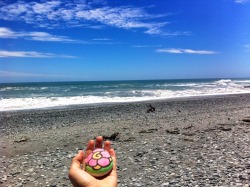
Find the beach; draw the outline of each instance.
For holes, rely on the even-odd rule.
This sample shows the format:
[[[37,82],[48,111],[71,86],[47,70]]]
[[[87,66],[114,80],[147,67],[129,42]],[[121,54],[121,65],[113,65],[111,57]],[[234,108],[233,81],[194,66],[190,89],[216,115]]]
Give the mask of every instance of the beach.
[[[117,155],[118,167],[118,186],[233,186],[249,186],[250,180],[250,121],[250,94],[237,94],[235,95],[226,95],[176,98],[151,101],[120,103],[112,103],[89,105],[81,105],[57,108],[0,112],[0,186],[28,186],[48,186],[52,187],[71,186],[68,176],[69,167],[72,159],[79,150],[85,148],[88,141],[99,135],[110,138]],[[156,110],[150,110],[150,105]]]

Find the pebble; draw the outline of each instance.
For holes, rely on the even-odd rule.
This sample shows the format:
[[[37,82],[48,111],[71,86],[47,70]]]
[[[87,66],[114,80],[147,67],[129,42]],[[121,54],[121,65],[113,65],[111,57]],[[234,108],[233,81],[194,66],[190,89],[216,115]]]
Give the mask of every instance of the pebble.
[[[25,142],[14,144],[17,146],[28,145],[32,147],[32,141],[41,143],[45,151],[21,152],[17,155],[7,156],[0,155],[0,186],[17,186],[22,187],[45,186],[52,187],[71,186],[68,176],[70,162],[82,145],[81,136],[85,138],[83,143],[99,134],[106,135],[117,131],[121,132],[121,140],[111,142],[117,153],[118,166],[119,186],[124,187],[136,186],[140,187],[153,186],[188,186],[193,187],[198,186],[249,187],[250,173],[250,163],[249,159],[250,151],[250,126],[237,123],[240,114],[245,116],[249,115],[250,99],[243,97],[241,103],[238,98],[231,100],[216,98],[212,100],[206,99],[196,99],[195,105],[187,100],[171,102],[159,102],[155,104],[157,111],[149,114],[145,112],[143,104],[122,105],[122,107],[113,106],[103,107],[90,107],[85,110],[60,111],[43,114],[43,112],[24,113],[18,117],[19,113],[15,113],[11,118],[2,118],[0,112],[0,120],[5,119],[8,124],[2,132],[1,144],[12,138],[14,140],[18,136],[22,137],[24,133],[28,133],[32,138]],[[193,141],[185,141],[182,133],[187,131],[186,126],[190,126],[193,133],[192,137]],[[215,126],[226,121],[230,125],[231,130],[225,131]],[[33,123],[26,124],[19,119],[29,117]],[[61,136],[68,137],[75,136],[78,142],[74,142],[74,139],[61,140]],[[166,129],[178,129],[178,134],[167,133]],[[138,133],[143,129],[151,133]],[[20,127],[10,128],[19,123]],[[152,132],[147,129],[159,129]],[[49,125],[56,127],[51,129]],[[63,141],[60,147],[59,141]],[[53,142],[59,144],[54,146]],[[239,112],[236,116],[235,111]]]

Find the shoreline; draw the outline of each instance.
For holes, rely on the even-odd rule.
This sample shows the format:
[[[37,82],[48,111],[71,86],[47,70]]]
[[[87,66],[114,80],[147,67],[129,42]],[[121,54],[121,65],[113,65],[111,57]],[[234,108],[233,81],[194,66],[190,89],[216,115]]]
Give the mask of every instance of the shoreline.
[[[231,95],[216,95],[206,96],[178,98],[164,99],[145,101],[118,103],[108,103],[89,105],[75,105],[66,107],[45,109],[20,110],[12,111],[8,111],[0,112],[0,124],[2,124],[0,135],[5,135],[6,129],[9,133],[6,134],[13,134],[21,132],[32,132],[41,130],[54,128],[54,126],[61,127],[79,125],[88,124],[92,122],[97,123],[102,122],[104,117],[105,118],[109,115],[112,116],[112,119],[105,119],[107,121],[111,120],[116,121],[115,119],[117,116],[119,120],[122,116],[125,121],[128,117],[132,119],[137,118],[135,114],[138,113],[143,117],[140,118],[144,119],[149,104],[155,105],[156,109],[160,107],[164,110],[166,106],[176,104],[174,112],[179,111],[185,104],[192,105],[193,102],[197,102],[212,101],[214,105],[215,103],[217,108],[224,108],[224,106],[219,106],[217,101],[221,102],[223,105],[227,102],[233,100],[237,103],[242,98],[246,98],[247,102],[242,102],[243,105],[247,104],[250,99],[250,94],[233,94]],[[170,108],[167,108],[170,115],[174,115]],[[5,123],[10,119],[10,123],[5,125]],[[49,124],[45,123],[43,122],[48,120]],[[88,123],[84,123],[84,121],[88,121]],[[75,117],[74,120],[71,116]],[[203,107],[200,104],[199,107]],[[84,116],[80,116],[81,113]],[[222,100],[227,100],[225,102]]]
[[[3,113],[7,113],[30,112],[37,111],[56,110],[62,110],[83,108],[96,107],[103,107],[113,105],[122,105],[138,103],[140,104],[147,103],[163,102],[181,100],[189,100],[206,98],[221,97],[239,96],[244,95],[249,95],[250,97],[250,93],[246,92],[247,93],[232,93],[214,94],[202,95],[190,96],[186,96],[180,97],[182,96],[167,98],[151,99],[145,100],[131,101],[111,102],[96,103],[78,104],[66,105],[38,108],[19,109],[7,110],[0,110],[0,115]]]
[[[70,108],[41,110],[6,112],[0,112],[0,122],[1,126],[0,137],[0,171],[0,185],[8,186],[15,186],[21,183],[24,186],[69,186],[68,169],[72,158],[79,149],[84,149],[87,141],[99,135],[110,136],[115,133],[120,133],[116,140],[112,140],[112,145],[116,150],[118,161],[119,186],[215,186],[246,186],[250,180],[250,164],[249,160],[250,154],[250,123],[241,121],[245,117],[250,117],[250,94],[230,95],[174,99],[168,100],[149,101],[91,106],[79,106]],[[156,108],[155,112],[147,112],[149,103]]]

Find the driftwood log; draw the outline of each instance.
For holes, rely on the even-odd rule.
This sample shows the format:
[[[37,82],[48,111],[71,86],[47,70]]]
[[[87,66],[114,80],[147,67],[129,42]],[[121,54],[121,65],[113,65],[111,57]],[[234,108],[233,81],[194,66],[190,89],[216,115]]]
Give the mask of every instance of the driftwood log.
[[[246,117],[241,120],[244,122],[250,122],[250,116],[248,117]]]
[[[121,133],[118,132],[113,133],[112,135],[108,136],[104,135],[103,138],[104,140],[108,140],[115,141],[119,139],[119,134]]]
[[[155,112],[156,108],[155,110],[155,106],[154,108],[151,104],[148,106],[147,113],[154,112]]]

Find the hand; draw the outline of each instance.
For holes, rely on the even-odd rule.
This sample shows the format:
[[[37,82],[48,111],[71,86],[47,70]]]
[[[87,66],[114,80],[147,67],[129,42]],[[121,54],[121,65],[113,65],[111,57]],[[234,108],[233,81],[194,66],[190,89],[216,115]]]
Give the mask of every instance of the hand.
[[[117,187],[117,181],[116,160],[116,155],[114,149],[111,148],[111,144],[110,141],[105,141],[104,144],[104,149],[109,152],[113,160],[113,168],[111,172],[107,175],[101,178],[96,178],[87,173],[84,169],[84,159],[96,148],[102,148],[103,140],[104,139],[100,136],[96,137],[96,142],[94,142],[94,140],[89,140],[85,154],[84,151],[79,151],[77,155],[73,158],[69,173],[69,177],[74,187]]]

